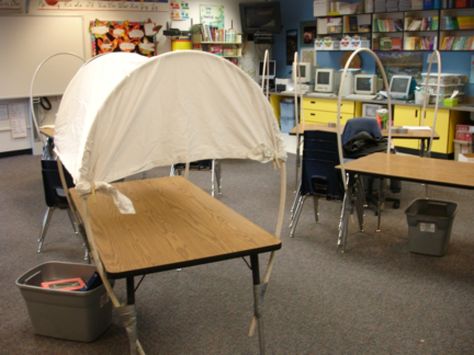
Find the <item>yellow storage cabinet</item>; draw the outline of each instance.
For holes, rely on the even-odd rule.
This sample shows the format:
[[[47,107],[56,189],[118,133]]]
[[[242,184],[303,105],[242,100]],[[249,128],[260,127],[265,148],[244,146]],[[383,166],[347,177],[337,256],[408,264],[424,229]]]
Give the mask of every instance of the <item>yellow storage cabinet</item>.
[[[420,122],[421,108],[417,106],[394,105],[393,118],[394,126],[419,126]],[[420,144],[419,140],[411,139],[394,139],[393,142],[396,147],[400,147],[413,149],[420,150]]]
[[[302,117],[305,124],[319,124],[336,123],[337,117],[337,100],[335,99],[304,97],[302,104]],[[354,101],[346,100],[341,101],[341,123],[344,124],[349,119],[356,117],[356,106]]]
[[[453,141],[455,134],[455,130],[456,124],[463,122],[464,118],[462,112],[456,111],[452,111],[443,108],[438,110],[437,120],[435,130],[439,137],[439,139],[433,141],[432,152],[447,155],[454,153],[454,145]],[[434,109],[429,107],[426,111],[426,118],[425,122],[422,122],[422,108],[418,106],[394,105],[394,126],[416,126],[425,125],[431,127],[434,119]],[[420,150],[420,144],[419,140],[411,139],[394,139],[395,146]]]

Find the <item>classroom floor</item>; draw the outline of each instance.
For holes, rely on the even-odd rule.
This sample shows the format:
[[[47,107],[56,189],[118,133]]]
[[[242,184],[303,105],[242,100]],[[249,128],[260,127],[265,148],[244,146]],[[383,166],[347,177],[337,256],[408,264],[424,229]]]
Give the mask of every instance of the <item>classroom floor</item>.
[[[288,238],[288,213],[286,216],[282,237],[283,247],[276,254],[276,261],[265,299],[264,316],[267,354],[472,354],[474,349],[474,248],[472,210],[474,192],[440,187],[429,187],[431,197],[456,201],[458,206],[447,254],[441,258],[409,253],[405,210],[413,199],[424,196],[425,187],[418,184],[402,183],[401,208],[394,209],[387,205],[382,217],[382,232],[375,233],[376,218],[373,211],[367,210],[365,232],[357,232],[356,221],[352,220],[346,253],[341,255],[336,248],[341,201],[320,200],[320,222],[315,224],[312,200],[307,198],[294,238]],[[2,313],[0,345],[2,354],[127,354],[129,347],[125,330],[115,314],[108,330],[95,341],[88,343],[75,342],[35,335],[24,301],[14,281],[32,267],[51,260],[82,262],[83,251],[80,241],[75,237],[65,211],[57,211],[53,217],[42,254],[36,254],[37,238],[45,209],[39,157],[24,155],[0,159],[0,192],[2,229],[0,235],[1,264],[0,273]],[[147,354],[258,354],[258,339],[246,336],[253,310],[252,279],[250,271],[241,259],[147,275],[137,292],[138,334]],[[272,165],[253,162],[222,161],[223,189],[222,201],[267,230],[274,231],[278,202],[279,178]],[[287,212],[294,197],[294,155],[288,154]],[[191,180],[207,191],[210,186],[209,172],[191,172]],[[125,300],[124,281],[116,281],[115,288],[121,299]],[[169,175],[169,167],[153,171],[154,176]]]

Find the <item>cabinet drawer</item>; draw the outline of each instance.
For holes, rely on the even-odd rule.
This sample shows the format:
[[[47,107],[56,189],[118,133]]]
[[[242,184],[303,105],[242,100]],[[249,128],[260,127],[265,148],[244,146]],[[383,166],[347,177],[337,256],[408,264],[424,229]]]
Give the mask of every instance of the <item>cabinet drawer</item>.
[[[304,109],[313,110],[333,112],[337,112],[337,99],[311,98],[303,98],[302,108]],[[341,101],[341,112],[344,113],[354,114],[354,101],[346,100]]]
[[[335,112],[320,111],[310,110],[303,110],[303,119],[304,123],[309,124],[319,124],[336,123],[336,117],[337,113]],[[353,118],[353,114],[343,113],[341,119],[341,124],[346,124],[347,120]]]

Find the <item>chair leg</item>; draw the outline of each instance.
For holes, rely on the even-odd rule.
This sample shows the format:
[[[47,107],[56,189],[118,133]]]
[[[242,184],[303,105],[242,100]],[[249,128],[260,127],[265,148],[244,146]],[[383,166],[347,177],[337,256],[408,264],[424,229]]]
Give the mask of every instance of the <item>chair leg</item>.
[[[315,222],[318,223],[319,221],[319,197],[315,195],[313,197],[314,206],[314,210]]]
[[[218,195],[222,195],[222,184],[221,169],[221,165],[219,161],[217,160],[213,160],[215,175],[217,187],[217,193]]]
[[[55,209],[55,207],[48,207],[44,216],[43,221],[42,227],[38,241],[37,253],[41,253],[42,248],[47,231],[48,230],[51,219],[51,217]]]
[[[295,196],[292,205],[290,209],[290,223],[294,218],[295,214],[294,213],[300,196],[301,184],[300,186],[295,193]]]
[[[295,232],[297,223],[298,223],[302,210],[303,205],[306,198],[306,196],[304,195],[300,195],[300,197],[298,199],[297,205],[295,209],[295,215],[290,225],[290,231],[289,235],[292,239],[294,236]]]

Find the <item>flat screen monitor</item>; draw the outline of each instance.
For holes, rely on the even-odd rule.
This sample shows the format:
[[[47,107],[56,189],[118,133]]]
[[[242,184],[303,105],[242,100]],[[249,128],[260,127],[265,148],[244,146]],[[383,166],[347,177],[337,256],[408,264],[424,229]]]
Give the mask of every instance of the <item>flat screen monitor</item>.
[[[257,32],[268,33],[279,33],[281,30],[281,20],[280,1],[268,1],[266,2],[259,2],[241,3],[239,4],[242,29],[243,33],[252,34]]]
[[[297,82],[300,83],[307,83],[311,82],[312,78],[311,72],[312,66],[310,63],[300,62],[299,64],[298,62],[297,78]]]
[[[263,78],[267,79],[274,79],[276,76],[276,61],[274,60],[269,60],[268,65],[267,71],[268,75],[265,75],[267,74],[263,72],[264,70],[264,61],[260,61],[259,63],[258,70],[258,75],[259,79]]]
[[[390,82],[390,88],[389,93],[393,99],[398,99],[405,100],[409,99],[412,93],[413,89],[413,77],[408,75],[393,75]]]
[[[334,92],[334,83],[335,73],[334,69],[327,69],[320,68],[322,69],[316,69],[315,76],[315,91],[318,92]]]
[[[376,82],[377,84],[377,76],[374,74],[356,74],[354,77],[354,93],[356,94],[360,94],[365,95],[363,94],[371,95],[375,94],[377,91]]]

